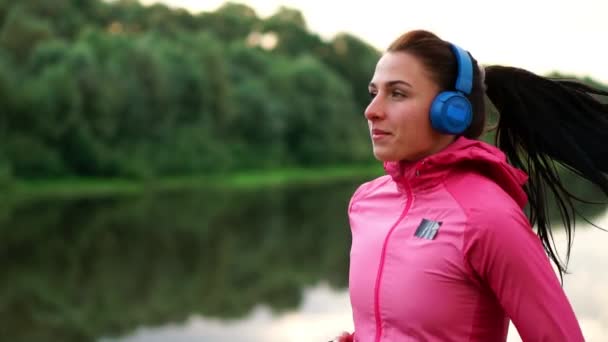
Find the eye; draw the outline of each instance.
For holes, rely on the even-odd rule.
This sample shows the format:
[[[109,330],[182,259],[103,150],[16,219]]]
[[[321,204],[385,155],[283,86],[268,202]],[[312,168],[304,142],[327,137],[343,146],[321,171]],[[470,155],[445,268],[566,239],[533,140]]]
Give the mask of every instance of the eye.
[[[406,96],[403,92],[396,90],[395,90],[391,92],[391,96],[394,98],[405,98]]]
[[[367,91],[369,92],[370,99],[371,97],[372,99],[377,95],[377,91],[375,90],[371,90]]]

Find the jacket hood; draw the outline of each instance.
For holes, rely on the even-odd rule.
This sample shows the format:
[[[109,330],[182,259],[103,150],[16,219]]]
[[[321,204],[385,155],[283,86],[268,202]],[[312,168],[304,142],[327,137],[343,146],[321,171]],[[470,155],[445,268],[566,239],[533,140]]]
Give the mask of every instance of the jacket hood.
[[[482,141],[459,137],[451,144],[441,151],[415,162],[400,161],[396,162],[384,162],[384,169],[393,179],[399,185],[407,184],[416,188],[422,188],[431,186],[441,181],[453,168],[467,168],[480,173],[494,181],[523,208],[527,202],[527,196],[523,187],[528,178],[526,173],[508,164],[504,153],[496,147]]]

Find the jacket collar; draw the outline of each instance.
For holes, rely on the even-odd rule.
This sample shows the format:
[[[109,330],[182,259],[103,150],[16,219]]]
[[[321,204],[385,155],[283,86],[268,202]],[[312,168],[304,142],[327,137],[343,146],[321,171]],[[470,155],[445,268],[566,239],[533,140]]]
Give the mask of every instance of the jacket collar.
[[[384,162],[384,169],[400,187],[406,186],[418,190],[433,187],[442,182],[449,172],[456,167],[464,167],[484,174],[500,186],[522,207],[527,203],[527,197],[522,187],[528,179],[526,173],[508,164],[504,153],[494,146],[478,140],[469,139],[461,136],[441,151],[415,162],[400,161],[396,162]]]

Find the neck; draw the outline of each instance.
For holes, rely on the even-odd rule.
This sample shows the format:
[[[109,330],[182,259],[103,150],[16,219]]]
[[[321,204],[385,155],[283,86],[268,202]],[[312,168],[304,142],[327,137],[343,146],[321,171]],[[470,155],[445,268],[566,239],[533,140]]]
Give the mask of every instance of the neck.
[[[435,141],[437,142],[432,146],[432,148],[417,156],[403,161],[409,163],[416,162],[425,158],[432,155],[440,152],[446,148],[456,140],[457,136],[451,135],[439,135]]]

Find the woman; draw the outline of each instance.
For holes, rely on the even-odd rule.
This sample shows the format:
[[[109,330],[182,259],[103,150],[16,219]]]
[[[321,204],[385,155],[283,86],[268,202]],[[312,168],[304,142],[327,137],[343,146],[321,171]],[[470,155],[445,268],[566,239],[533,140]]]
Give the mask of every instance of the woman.
[[[573,196],[564,189],[558,178],[554,160],[590,180],[608,195],[608,182],[603,172],[607,172],[608,107],[589,94],[604,95],[608,93],[573,82],[550,80],[516,68],[492,66],[483,70],[467,52],[425,31],[411,31],[393,42],[377,64],[369,89],[371,101],[365,112],[371,134],[374,156],[383,162],[387,175],[360,186],[351,199],[349,213],[352,236],[349,286],[355,329],[355,334],[344,334],[339,341],[506,341],[509,318],[524,341],[584,341],[583,335],[571,306],[551,265],[550,258],[558,266],[561,276],[566,266],[560,262],[552,243],[545,197],[546,187],[553,191],[564,214],[564,225],[569,237],[574,228],[570,221]],[[478,140],[484,131],[486,121],[484,95],[488,96],[500,113],[497,129],[497,148]],[[529,218],[522,210],[529,201]]]

